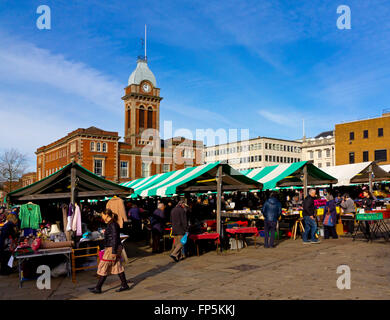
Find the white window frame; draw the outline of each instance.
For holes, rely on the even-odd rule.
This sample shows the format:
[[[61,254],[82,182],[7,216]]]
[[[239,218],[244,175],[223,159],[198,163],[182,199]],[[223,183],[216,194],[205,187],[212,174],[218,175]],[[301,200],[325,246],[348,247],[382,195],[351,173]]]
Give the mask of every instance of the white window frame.
[[[128,178],[129,176],[129,165],[128,161],[120,161],[120,177],[123,178]],[[126,169],[126,173],[125,175],[121,174],[123,173],[122,170],[125,169]],[[123,165],[121,164],[126,164],[126,167],[125,168],[121,166]]]

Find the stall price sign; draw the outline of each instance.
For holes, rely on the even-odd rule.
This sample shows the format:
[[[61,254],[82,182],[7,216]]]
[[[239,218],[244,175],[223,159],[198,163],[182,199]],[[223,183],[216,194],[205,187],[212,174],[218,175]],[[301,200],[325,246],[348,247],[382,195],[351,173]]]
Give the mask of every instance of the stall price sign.
[[[380,211],[379,213],[373,213],[357,214],[356,219],[356,220],[367,221],[379,220],[383,220],[383,215]]]

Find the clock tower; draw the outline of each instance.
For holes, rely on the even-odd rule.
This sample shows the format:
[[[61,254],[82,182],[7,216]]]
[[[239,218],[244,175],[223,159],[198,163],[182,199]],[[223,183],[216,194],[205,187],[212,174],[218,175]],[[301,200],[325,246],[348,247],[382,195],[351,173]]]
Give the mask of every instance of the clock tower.
[[[131,149],[140,149],[148,143],[142,139],[142,133],[148,129],[154,129],[155,138],[159,139],[159,128],[160,102],[162,98],[154,75],[148,66],[146,57],[139,57],[137,61],[137,66],[130,76],[128,81],[128,85],[125,89],[125,95],[121,98],[124,100],[125,114],[125,133],[124,137],[125,143],[131,146]],[[151,131],[148,131],[148,136],[150,136]]]

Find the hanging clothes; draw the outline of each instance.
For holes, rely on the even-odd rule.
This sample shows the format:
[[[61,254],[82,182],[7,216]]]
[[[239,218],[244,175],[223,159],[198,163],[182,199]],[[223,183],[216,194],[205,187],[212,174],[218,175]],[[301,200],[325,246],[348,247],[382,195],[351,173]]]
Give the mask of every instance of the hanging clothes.
[[[77,205],[79,204],[75,204],[75,208],[74,213],[72,224],[72,229],[75,233],[76,231],[76,236],[82,236],[82,232],[81,215],[81,211],[79,206]]]
[[[123,229],[123,222],[127,222],[126,209],[125,211],[124,201],[120,198],[116,197],[112,197],[108,202],[106,206],[106,209],[110,209],[110,210],[118,215],[118,223],[121,229],[122,227]]]
[[[72,230],[73,211],[73,207],[71,203],[70,203],[68,207],[67,224],[66,231],[68,231],[68,232]]]
[[[21,221],[21,229],[25,229],[29,228],[32,229],[37,230],[42,222],[40,207],[39,205],[31,203],[29,203],[21,205],[19,214],[19,218]]]

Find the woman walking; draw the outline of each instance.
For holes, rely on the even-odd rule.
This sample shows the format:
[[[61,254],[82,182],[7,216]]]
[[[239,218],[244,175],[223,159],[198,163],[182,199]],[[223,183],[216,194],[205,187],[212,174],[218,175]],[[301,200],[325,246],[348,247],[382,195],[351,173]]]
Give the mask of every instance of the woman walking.
[[[99,275],[99,279],[96,287],[90,288],[89,289],[92,293],[99,294],[102,292],[101,289],[105,280],[109,274],[117,274],[121,281],[121,287],[115,292],[120,292],[129,289],[126,279],[124,269],[121,262],[121,255],[123,248],[120,241],[120,228],[117,222],[118,218],[118,215],[114,213],[109,209],[106,209],[102,216],[103,220],[107,225],[104,235],[104,244],[105,248],[103,257],[99,264],[97,274]]]
[[[336,204],[334,199],[332,195],[329,194],[327,197],[327,202],[325,207],[324,218],[323,216],[324,234],[324,239],[329,239],[330,235],[333,239],[337,239],[338,237],[336,230],[337,218]]]

